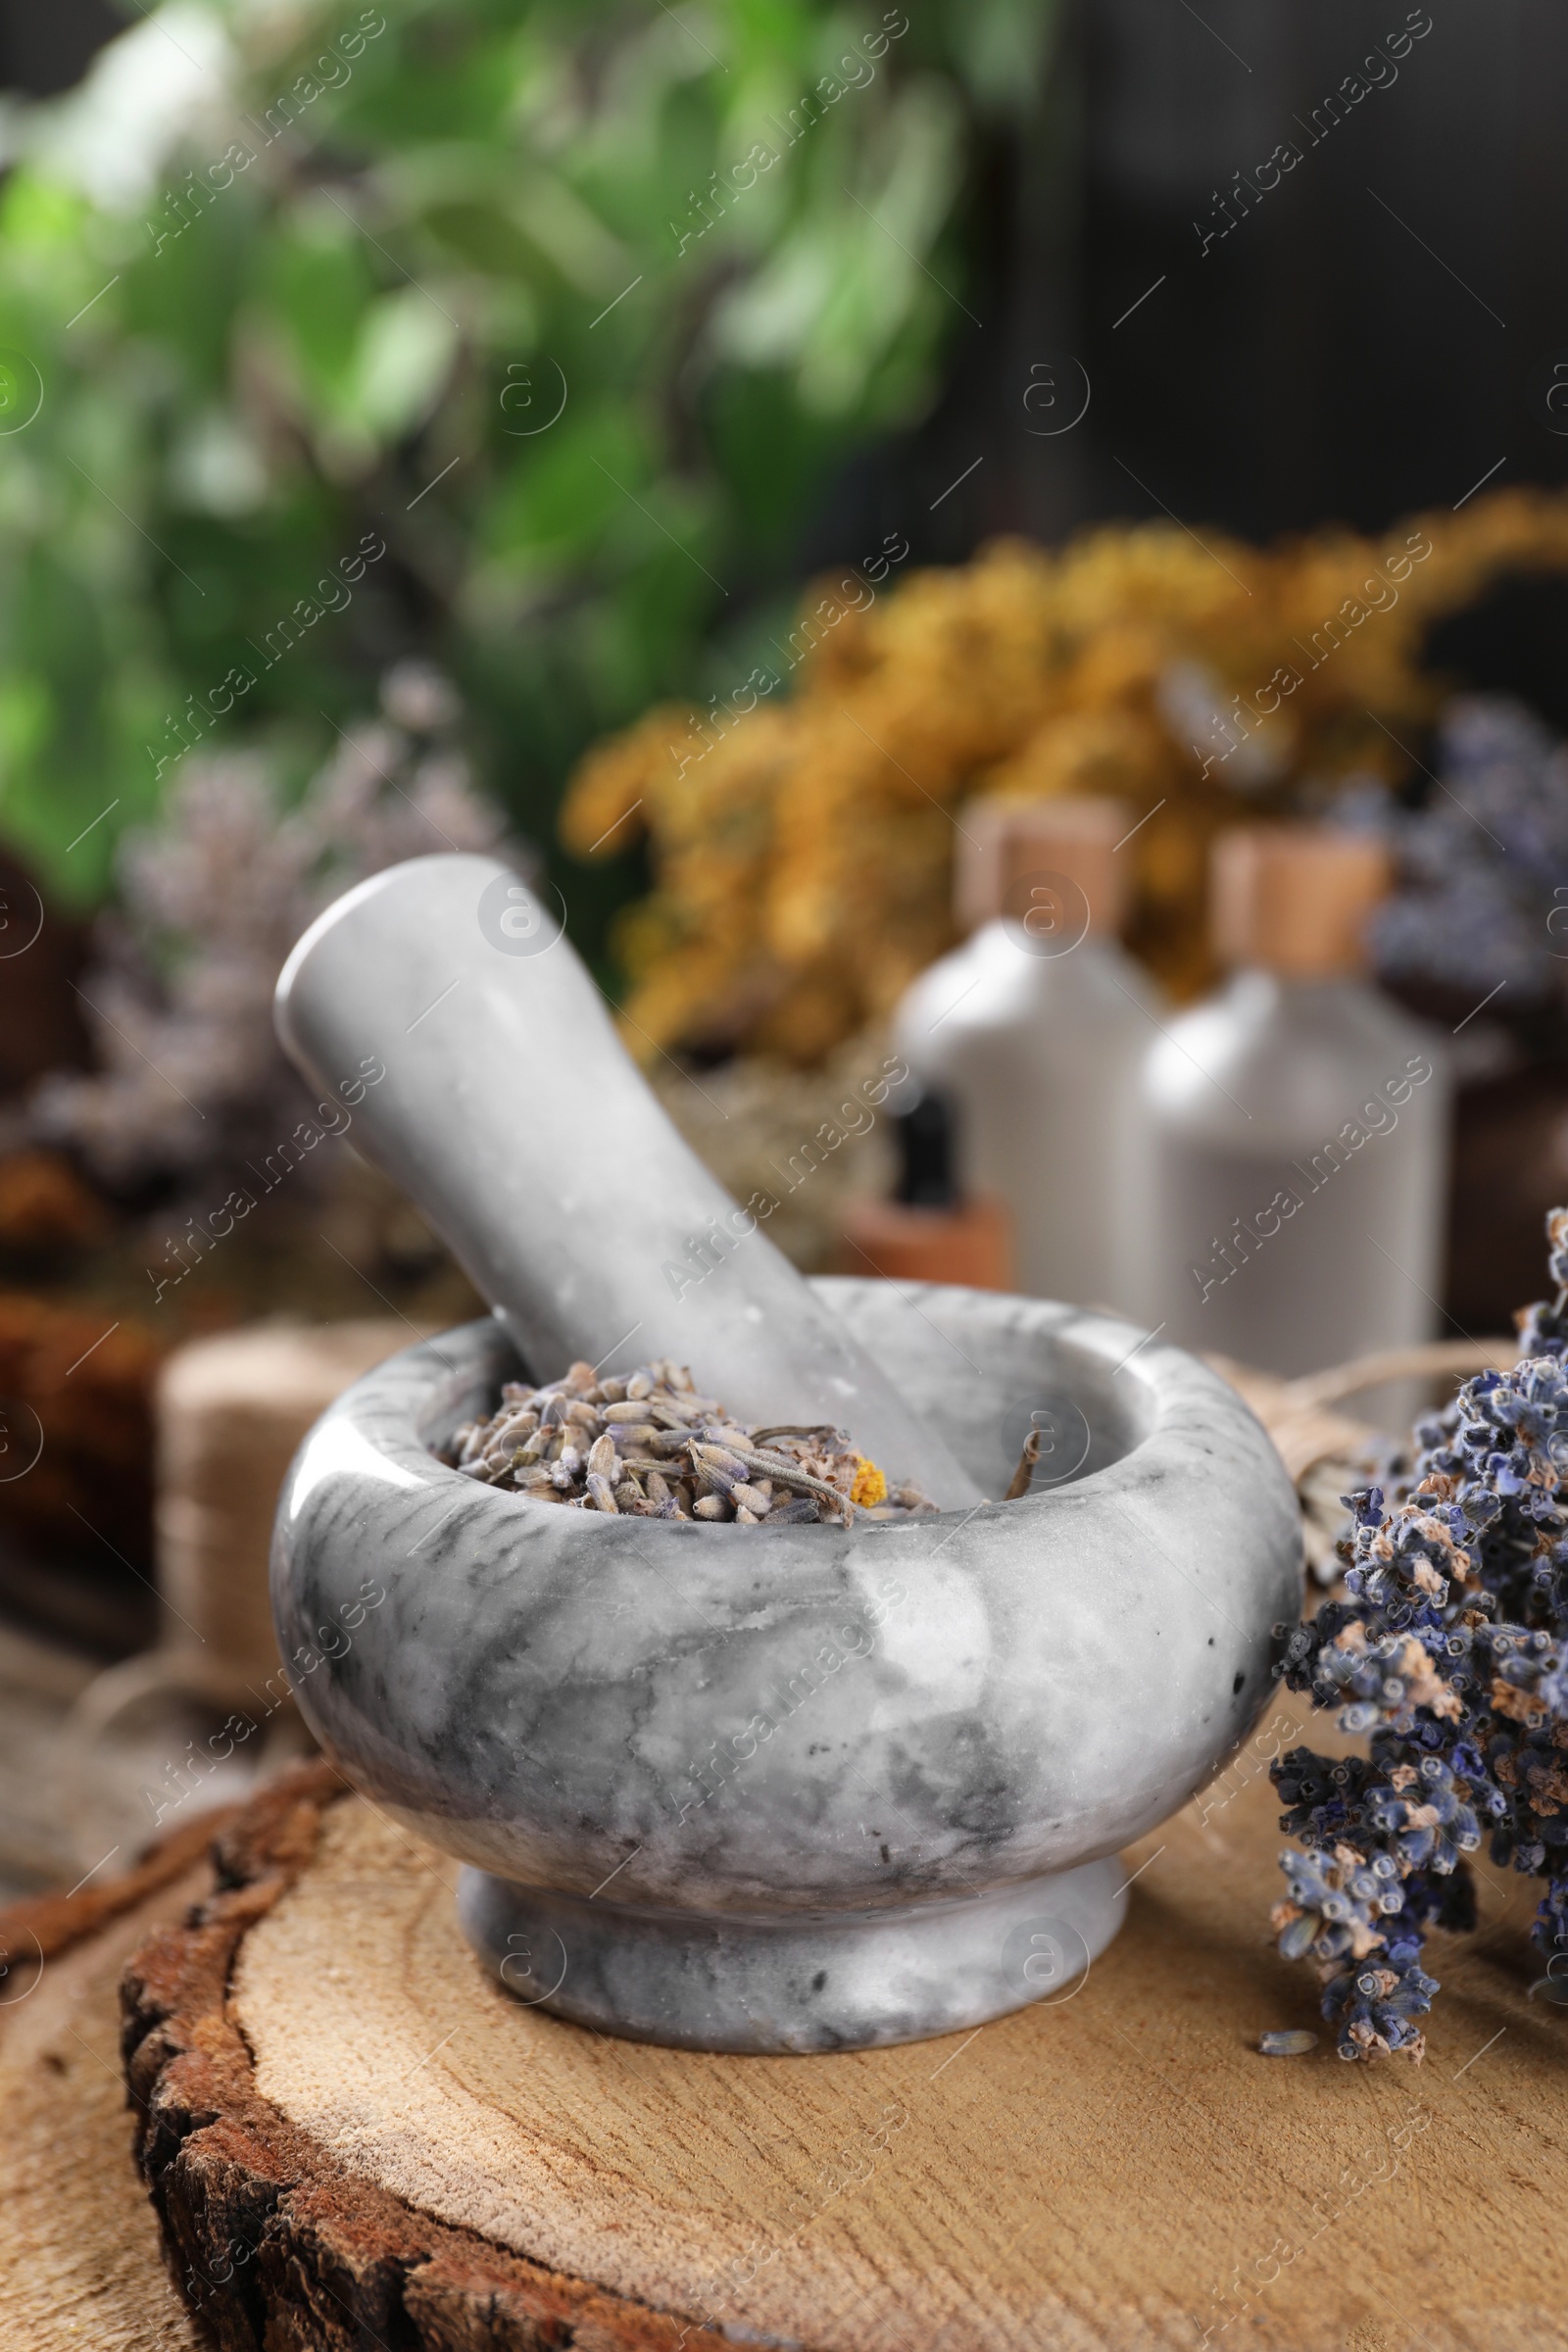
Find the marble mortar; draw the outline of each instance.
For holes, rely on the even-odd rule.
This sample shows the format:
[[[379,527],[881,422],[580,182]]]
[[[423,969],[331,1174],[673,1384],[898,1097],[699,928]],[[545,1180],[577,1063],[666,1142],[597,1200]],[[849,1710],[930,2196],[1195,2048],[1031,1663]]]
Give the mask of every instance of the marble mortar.
[[[1032,1411],[1071,1442],[1057,1482],[1021,1499],[895,1522],[746,1529],[572,1512],[488,1488],[451,1470],[430,1449],[525,1368],[493,1318],[410,1348],[357,1383],[314,1428],[285,1482],[273,1545],[273,1600],[280,1642],[306,1720],[348,1778],[388,1813],[465,1863],[460,1904],[468,1936],[517,1996],[604,2032],[703,2049],[783,2053],[872,2046],[965,2029],[1032,2001],[1069,1998],[1120,1924],[1127,1901],[1117,1849],[1155,1826],[1206,1783],[1247,1735],[1270,1691],[1274,1629],[1298,1617],[1301,1546],[1294,1492],[1270,1441],[1234,1392],[1193,1357],[1111,1317],[995,1293],[828,1280],[811,1287],[917,1413],[938,1424],[982,1493],[1004,1494]]]

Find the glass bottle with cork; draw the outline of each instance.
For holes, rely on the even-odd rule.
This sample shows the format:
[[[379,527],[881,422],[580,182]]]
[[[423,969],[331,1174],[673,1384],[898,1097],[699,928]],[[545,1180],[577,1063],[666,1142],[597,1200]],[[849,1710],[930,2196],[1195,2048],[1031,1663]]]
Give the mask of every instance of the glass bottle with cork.
[[[894,1016],[895,1043],[917,1081],[952,1098],[956,1107],[959,1171],[964,1192],[999,1196],[1011,1214],[1019,1288],[1031,1295],[1126,1308],[1130,1303],[1127,1242],[1140,1103],[1137,1073],[1161,1009],[1157,986],[1118,943],[1132,870],[1117,849],[1135,822],[1122,804],[1103,799],[1064,799],[1029,804],[987,799],[964,806],[956,821],[956,913],[971,938],[921,975],[905,994]]]
[[[1299,822],[1241,826],[1219,837],[1211,857],[1211,917],[1215,951],[1232,975],[1214,996],[1172,1020],[1143,1064],[1149,1143],[1135,1226],[1141,1317],[1175,1342],[1291,1377],[1435,1336],[1440,1314],[1451,1091],[1441,1040],[1364,979],[1366,923],[1391,879],[1386,848],[1370,838]]]

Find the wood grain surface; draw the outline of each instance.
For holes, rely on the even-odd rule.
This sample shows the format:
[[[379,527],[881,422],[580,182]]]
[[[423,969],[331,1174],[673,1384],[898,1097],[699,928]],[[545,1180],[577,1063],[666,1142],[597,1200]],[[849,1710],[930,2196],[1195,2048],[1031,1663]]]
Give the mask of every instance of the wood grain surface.
[[[225,2345],[364,2345],[473,2346],[783,2343],[828,2352],[1189,2352],[1208,2342],[1317,2352],[1528,2352],[1568,2341],[1568,2260],[1556,2223],[1568,2184],[1568,2013],[1531,2000],[1530,1886],[1485,1873],[1479,1935],[1435,1945],[1444,1989],[1425,2066],[1348,2067],[1324,2036],[1306,2057],[1265,2059],[1255,2045],[1263,2029],[1319,2025],[1310,1971],[1279,1960],[1266,1928],[1279,1837],[1266,1761],[1303,1720],[1286,1700],[1204,1795],[1129,1855],[1131,1913],[1123,1934],[1076,1987],[969,2035],[876,2052],[794,2059],[697,2056],[599,2037],[523,2006],[481,1974],[453,1916],[453,1865],[352,1797],[329,1801],[320,1776],[228,1857],[228,1925],[168,1936],[132,1976],[141,2043],[133,2073],[150,2111],[146,2161],[174,2234],[199,2258],[203,2229],[255,2228],[251,2316]],[[568,2320],[577,2332],[540,2333],[546,2305]]]
[[[174,2269],[203,2282],[202,2321],[223,2352],[538,2352],[719,2351],[720,2337],[646,2310],[408,2205],[363,2171],[349,2168],[258,2091],[253,2058],[229,1986],[251,1934],[316,1866],[322,1816],[333,1819],[345,1785],[327,1765],[305,1765],[258,1794],[218,1843],[215,1892],[182,1923],[151,1940],[127,1968],[122,1986],[125,2071],[141,2116],[137,2149]],[[375,1938],[377,1887],[360,1883],[361,1917]],[[309,2007],[315,1990],[305,1984],[297,1995]]]
[[[211,1819],[181,1830],[139,1869],[75,1892],[19,1903],[0,1916],[0,2343],[9,2352],[196,2352],[199,2338],[166,2267],[158,2226],[132,2159],[132,2127],[120,2061],[119,1983],[127,1955],[211,1888]]]

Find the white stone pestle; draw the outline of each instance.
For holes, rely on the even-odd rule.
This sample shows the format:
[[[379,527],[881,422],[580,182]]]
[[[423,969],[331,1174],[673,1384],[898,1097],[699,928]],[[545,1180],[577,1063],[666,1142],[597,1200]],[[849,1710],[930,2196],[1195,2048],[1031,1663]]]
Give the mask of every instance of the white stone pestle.
[[[278,981],[274,1017],[285,1051],[316,1087],[356,1100],[354,1140],[419,1206],[486,1298],[537,1380],[556,1378],[576,1358],[613,1372],[664,1355],[691,1367],[699,1387],[750,1426],[826,1422],[844,1428],[894,1483],[912,1482],[946,1509],[979,1502],[981,1494],[938,1434],[913,1412],[843,1324],[682,1141],[619,1042],[597,989],[554,919],[513,872],[491,858],[452,853],[416,859],[379,873],[334,902],[298,941]]]

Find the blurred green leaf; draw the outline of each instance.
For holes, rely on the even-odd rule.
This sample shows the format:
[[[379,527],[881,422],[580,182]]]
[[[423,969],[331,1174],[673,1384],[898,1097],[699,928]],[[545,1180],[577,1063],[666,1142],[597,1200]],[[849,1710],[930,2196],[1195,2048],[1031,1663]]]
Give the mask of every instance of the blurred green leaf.
[[[259,729],[308,753],[368,697],[383,663],[415,649],[447,661],[467,692],[491,780],[524,826],[546,837],[563,774],[590,738],[662,696],[696,691],[788,603],[797,536],[840,465],[871,436],[919,417],[962,312],[961,208],[980,110],[1020,106],[1042,74],[1052,10],[1018,0],[932,0],[922,14],[788,0],[385,0],[383,7],[169,0],[103,51],[80,91],[19,114],[0,204],[0,827],[75,902],[104,889],[116,835],[167,786],[178,741],[234,746]],[[343,603],[278,656],[268,636],[369,532],[387,545]],[[572,873],[573,914],[625,882]],[[230,712],[213,708],[231,668],[255,679]],[[25,387],[36,380],[42,405],[19,429]]]

